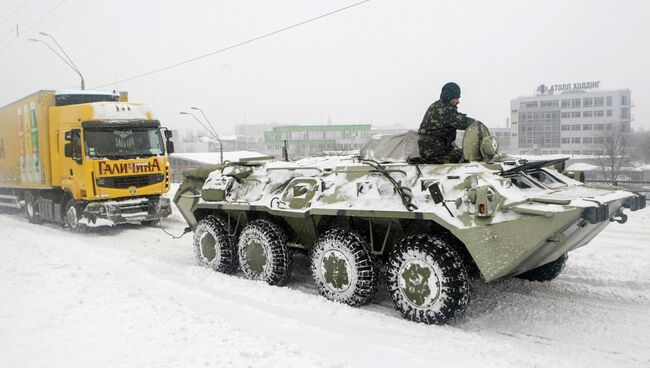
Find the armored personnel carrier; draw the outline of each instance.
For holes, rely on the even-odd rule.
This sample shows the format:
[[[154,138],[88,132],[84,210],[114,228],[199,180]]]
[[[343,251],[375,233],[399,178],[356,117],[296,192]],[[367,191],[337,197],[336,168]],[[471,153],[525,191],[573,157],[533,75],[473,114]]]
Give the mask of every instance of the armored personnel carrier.
[[[240,268],[245,277],[275,285],[286,284],[291,274],[293,250],[303,250],[310,256],[313,279],[321,295],[331,300],[358,306],[370,302],[381,283],[385,283],[397,310],[407,319],[430,324],[442,324],[461,316],[470,300],[470,279],[481,276],[487,282],[508,276],[538,281],[549,281],[558,276],[566,263],[569,252],[586,244],[613,221],[626,221],[625,209],[635,210],[645,207],[645,196],[614,188],[586,185],[577,179],[580,173],[562,173],[562,160],[532,162],[498,155],[496,141],[480,122],[466,130],[463,142],[464,164],[426,164],[417,159],[417,133],[385,137],[364,147],[359,156],[314,157],[297,161],[235,162],[188,171],[173,200],[194,232],[194,249],[198,263],[219,272],[234,273]]]

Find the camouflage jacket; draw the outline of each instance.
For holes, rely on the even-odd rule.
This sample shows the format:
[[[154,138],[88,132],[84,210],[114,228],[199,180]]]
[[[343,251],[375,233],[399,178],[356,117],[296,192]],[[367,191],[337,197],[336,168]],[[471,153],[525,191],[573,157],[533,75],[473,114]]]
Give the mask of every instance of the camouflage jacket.
[[[431,139],[439,142],[450,147],[456,138],[456,129],[465,130],[475,119],[470,118],[458,111],[456,106],[438,100],[429,107],[424,116],[418,132],[422,136],[426,136]]]

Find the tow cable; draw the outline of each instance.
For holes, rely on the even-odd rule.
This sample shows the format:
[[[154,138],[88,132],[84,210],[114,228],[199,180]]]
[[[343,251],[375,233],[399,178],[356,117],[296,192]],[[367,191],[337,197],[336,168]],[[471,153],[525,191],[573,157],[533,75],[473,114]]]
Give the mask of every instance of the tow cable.
[[[157,224],[158,222],[159,227],[162,231],[173,239],[179,239],[183,237],[186,234],[190,232],[192,232],[192,228],[190,226],[186,227],[181,235],[177,236],[174,235],[170,233],[163,227],[162,223],[162,219],[158,219]]]

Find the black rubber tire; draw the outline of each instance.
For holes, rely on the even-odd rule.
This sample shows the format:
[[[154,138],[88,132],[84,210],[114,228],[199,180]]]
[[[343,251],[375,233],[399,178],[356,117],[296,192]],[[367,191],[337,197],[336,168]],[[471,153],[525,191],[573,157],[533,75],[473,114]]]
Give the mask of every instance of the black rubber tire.
[[[470,301],[470,284],[466,268],[463,264],[462,259],[452,246],[439,237],[426,234],[415,234],[402,239],[396,246],[389,256],[387,272],[387,283],[388,291],[397,309],[405,319],[428,324],[444,324],[460,317]],[[412,280],[410,287],[406,284],[408,280],[403,275],[407,272],[413,272],[417,278]],[[435,277],[435,283],[431,285],[431,276]],[[421,297],[423,301],[414,300]]]
[[[87,229],[86,225],[78,223],[81,218],[81,209],[74,199],[68,199],[64,206],[63,215],[64,226],[71,232],[85,232]],[[74,209],[74,214],[76,217],[76,222],[73,217],[72,209]]]
[[[353,306],[358,306],[366,304],[371,301],[378,288],[379,280],[379,270],[378,265],[371,253],[370,246],[357,232],[342,228],[336,228],[325,232],[317,241],[311,254],[311,269],[313,278],[320,294],[330,300],[341,302]],[[343,261],[338,265],[345,267],[345,283],[338,287],[327,281],[332,275],[328,276],[323,264],[324,260]]]
[[[568,259],[568,254],[564,253],[561,257],[556,260],[533,269],[523,273],[516,276],[515,277],[531,281],[543,282],[547,282],[552,280],[559,276],[563,270],[565,266]]]
[[[287,283],[291,272],[292,260],[291,254],[287,245],[287,236],[283,229],[267,219],[259,219],[251,222],[246,225],[239,236],[238,246],[238,256],[240,267],[246,278],[256,280],[266,281],[269,285],[283,285]],[[250,248],[255,244],[264,253],[265,263],[259,271],[249,260],[249,256]]]
[[[43,223],[39,215],[38,212],[37,198],[31,191],[27,191],[24,198],[25,204],[25,215],[30,223],[37,224]]]
[[[198,264],[218,272],[229,274],[235,273],[237,269],[237,262],[236,243],[234,237],[228,235],[229,233],[227,223],[221,218],[217,216],[208,216],[200,221],[195,228],[193,242],[194,251]]]

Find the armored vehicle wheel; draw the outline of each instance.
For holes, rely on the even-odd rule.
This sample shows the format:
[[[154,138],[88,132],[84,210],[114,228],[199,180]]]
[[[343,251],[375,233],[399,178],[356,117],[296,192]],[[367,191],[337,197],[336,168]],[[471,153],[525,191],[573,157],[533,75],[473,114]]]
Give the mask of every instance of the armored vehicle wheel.
[[[291,256],[287,244],[287,236],[283,230],[277,225],[268,220],[260,219],[251,222],[245,226],[240,235],[238,246],[238,256],[241,269],[247,278],[255,280],[261,280],[265,281],[271,285],[282,285],[286,283],[289,277],[291,268]]]
[[[566,253],[556,260],[533,269],[521,274],[520,274],[515,277],[531,281],[545,282],[550,281],[556,278],[563,270],[565,266],[568,259],[568,255]]]
[[[228,235],[228,228],[226,222],[218,216],[209,216],[199,221],[194,231],[193,245],[196,258],[199,265],[213,269],[215,271],[230,274],[235,273],[237,266],[237,261],[236,244],[234,238]]]
[[[32,192],[28,191],[25,194],[25,214],[29,222],[34,224],[38,224],[43,222],[38,213],[37,206],[37,200],[35,195]]]
[[[330,300],[339,301],[352,306],[358,306],[368,303],[376,293],[379,276],[379,270],[373,261],[369,245],[356,232],[341,228],[336,228],[326,232],[316,243],[311,258],[311,268],[313,277],[321,295]]]
[[[429,324],[443,324],[460,316],[463,312],[470,299],[470,287],[468,275],[460,257],[454,249],[444,241],[436,236],[425,234],[416,234],[404,238],[390,254],[387,275],[387,284],[389,293],[397,309],[406,319]]]

